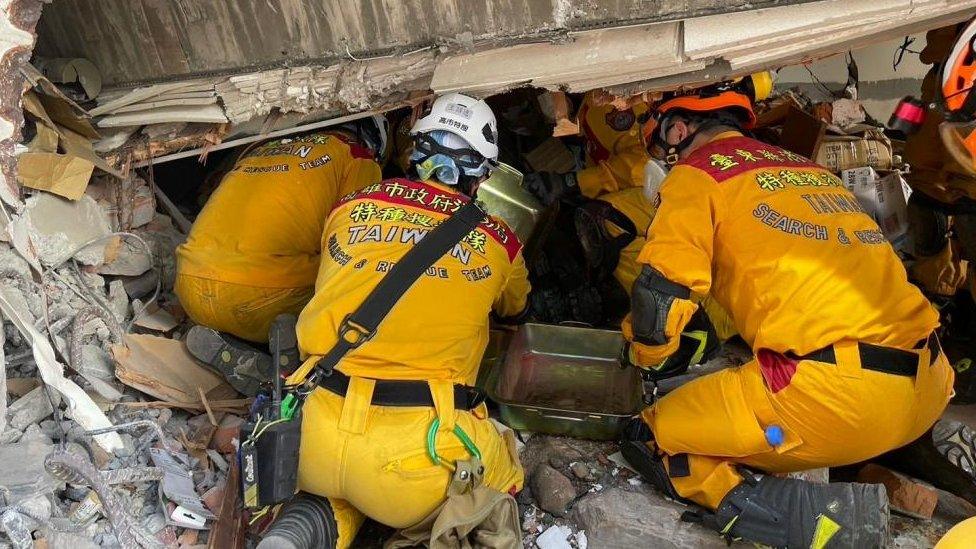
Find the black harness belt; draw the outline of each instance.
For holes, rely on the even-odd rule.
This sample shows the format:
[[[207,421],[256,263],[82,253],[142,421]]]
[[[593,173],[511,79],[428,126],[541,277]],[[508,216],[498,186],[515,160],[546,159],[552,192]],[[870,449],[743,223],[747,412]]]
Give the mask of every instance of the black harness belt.
[[[388,380],[376,380],[371,401],[371,405],[398,407],[434,407],[434,402],[427,382],[423,381]],[[475,408],[485,401],[485,395],[478,388],[461,385],[454,385],[454,405],[456,409],[469,411]],[[331,375],[321,376],[318,380],[319,386],[343,398],[347,392],[350,378],[338,370],[332,370]]]
[[[883,373],[913,377],[917,374],[919,355],[917,351],[908,351],[859,342],[858,347],[862,368]],[[796,360],[810,360],[827,363],[836,364],[836,358],[833,346],[828,346],[802,356],[790,355]],[[932,350],[932,363],[938,358],[942,351],[937,337],[934,333],[926,339],[921,341],[917,347],[919,351],[927,347]]]

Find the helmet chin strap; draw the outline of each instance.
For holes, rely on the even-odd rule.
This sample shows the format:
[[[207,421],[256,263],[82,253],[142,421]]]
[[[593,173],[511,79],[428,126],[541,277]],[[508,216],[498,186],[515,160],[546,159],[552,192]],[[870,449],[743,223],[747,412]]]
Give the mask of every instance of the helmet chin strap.
[[[662,125],[662,130],[655,138],[659,145],[667,151],[664,162],[670,167],[677,163],[681,155],[693,142],[701,132],[708,130],[712,128],[724,125],[721,121],[715,120],[709,120],[701,123],[697,128],[676,144],[672,145],[667,142],[664,137],[665,130]]]
[[[474,200],[476,194],[477,184],[482,178],[482,176],[471,176],[463,173],[463,170],[459,176],[456,188],[461,192]]]

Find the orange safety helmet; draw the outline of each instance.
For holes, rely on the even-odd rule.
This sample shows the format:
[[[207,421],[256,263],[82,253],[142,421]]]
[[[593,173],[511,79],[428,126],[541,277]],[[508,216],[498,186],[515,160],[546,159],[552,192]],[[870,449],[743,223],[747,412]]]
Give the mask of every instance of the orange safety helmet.
[[[958,164],[972,175],[976,176],[976,94],[973,89],[976,84],[976,47],[973,42],[976,37],[976,19],[972,19],[957,37],[956,42],[942,66],[942,106],[946,120],[939,125],[939,132],[946,149]]]
[[[727,90],[714,95],[696,93],[691,95],[679,95],[665,101],[658,106],[657,111],[662,119],[670,111],[708,112],[722,110],[735,110],[740,112],[744,117],[743,129],[749,129],[754,127],[757,119],[753,109],[751,98],[739,91]]]
[[[676,153],[691,143],[692,135],[684,143],[673,147],[664,143],[663,129],[658,125],[670,115],[682,112],[704,113],[719,111],[728,111],[736,114],[743,129],[752,129],[758,121],[752,106],[754,102],[768,97],[772,89],[772,76],[767,70],[747,77],[720,83],[686,92],[671,92],[654,109],[654,115],[643,124],[642,129],[645,144],[649,149],[656,144],[668,151],[669,163],[676,159]]]
[[[957,37],[956,42],[942,66],[942,93],[945,107],[948,112],[971,118],[976,114],[976,95],[972,92],[976,78],[976,51],[974,47],[973,40],[976,35],[976,19],[973,19]]]

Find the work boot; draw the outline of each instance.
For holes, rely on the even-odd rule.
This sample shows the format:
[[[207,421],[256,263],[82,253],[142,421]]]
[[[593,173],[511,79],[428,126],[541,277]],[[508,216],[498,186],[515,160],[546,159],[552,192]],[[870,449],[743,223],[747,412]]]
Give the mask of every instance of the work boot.
[[[888,540],[888,500],[883,485],[848,483],[815,484],[800,480],[754,474],[743,470],[743,481],[725,496],[715,513],[704,512],[698,517],[703,525],[719,532],[730,540],[740,539],[773,547],[822,548],[829,543],[831,548],[871,548],[884,547]]]
[[[933,441],[940,454],[953,465],[964,472],[972,478],[976,479],[976,432],[963,423],[957,421],[939,420],[933,428]]]
[[[284,505],[275,521],[264,535],[256,549],[327,549],[336,547],[338,539],[338,530],[332,508],[327,499],[316,495],[300,492]]]
[[[247,396],[255,396],[262,384],[271,380],[272,370],[272,360],[271,356],[250,344],[231,335],[200,325],[195,325],[187,332],[185,343],[189,352],[196,358],[216,370],[239,392]]]
[[[960,422],[947,420],[939,420],[930,431],[911,444],[888,453],[874,460],[884,465],[925,481],[939,488],[954,494],[976,505],[976,431]]]
[[[279,358],[279,366],[282,374],[289,374],[298,368],[300,359],[296,333],[297,315],[288,313],[278,315],[272,323],[269,330],[269,347],[273,357],[277,351]]]

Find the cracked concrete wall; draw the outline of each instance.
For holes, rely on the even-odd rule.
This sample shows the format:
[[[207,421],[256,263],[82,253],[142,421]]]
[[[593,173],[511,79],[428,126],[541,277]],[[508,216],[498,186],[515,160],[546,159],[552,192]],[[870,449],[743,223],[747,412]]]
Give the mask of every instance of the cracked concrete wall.
[[[574,30],[623,25],[806,2],[811,0],[492,0],[364,0],[353,2],[346,0],[276,0],[270,3],[245,0],[58,0],[46,9],[39,27],[38,55],[49,57],[87,57],[100,68],[107,86],[284,65],[320,63],[327,64],[340,58],[368,56],[372,53],[403,52],[434,45],[460,49],[478,44],[488,45],[537,40]]]
[[[8,204],[16,207],[19,203],[19,194],[15,171],[16,167],[14,148],[21,140],[21,128],[23,124],[23,115],[21,107],[21,97],[24,78],[19,69],[30,59],[35,40],[35,27],[41,13],[41,0],[0,0],[0,199]],[[0,218],[6,217],[6,213],[2,213]]]

